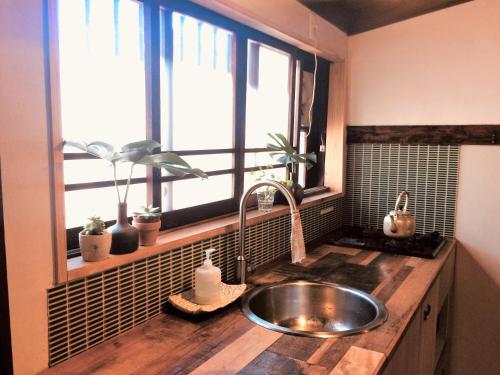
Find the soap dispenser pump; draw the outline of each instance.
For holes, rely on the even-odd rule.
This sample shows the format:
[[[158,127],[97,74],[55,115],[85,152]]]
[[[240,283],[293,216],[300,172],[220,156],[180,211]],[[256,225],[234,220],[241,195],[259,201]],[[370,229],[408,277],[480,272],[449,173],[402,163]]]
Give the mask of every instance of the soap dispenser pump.
[[[195,269],[195,300],[197,304],[206,304],[204,305],[220,303],[221,298],[221,272],[220,268],[216,267],[212,264],[211,256],[215,249],[205,249],[206,257],[202,266]]]

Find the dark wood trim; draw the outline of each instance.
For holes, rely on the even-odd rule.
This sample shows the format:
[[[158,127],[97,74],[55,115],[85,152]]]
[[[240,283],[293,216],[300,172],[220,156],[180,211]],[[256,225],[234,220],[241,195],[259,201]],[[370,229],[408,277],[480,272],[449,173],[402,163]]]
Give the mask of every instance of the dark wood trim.
[[[248,40],[245,34],[236,33],[233,39],[233,56],[232,58],[235,63],[233,66],[234,86],[234,110],[233,114],[234,124],[234,139],[233,143],[235,148],[234,165],[236,172],[234,178],[234,197],[238,201],[243,194],[244,184],[245,150],[246,107],[247,75],[247,63],[248,55],[247,50]]]
[[[112,180],[107,180],[105,181],[97,181],[93,182],[81,183],[69,184],[65,185],[65,191],[72,191],[90,189],[109,187],[114,186],[115,182]],[[169,182],[181,180],[186,179],[199,178],[195,176],[190,174],[183,177],[179,177],[171,175],[167,176],[160,176],[158,179],[159,182]],[[232,168],[230,169],[219,170],[206,172],[207,176],[214,176],[233,173],[236,171]],[[131,185],[143,183],[146,183],[148,179],[143,177],[144,178],[133,178],[129,181]],[[121,179],[116,182],[120,186],[127,185],[127,179]]]
[[[229,198],[229,199],[186,208],[168,212],[163,212],[161,219],[162,224],[161,226],[161,230],[169,229],[190,224],[211,218],[235,212],[237,211],[237,200],[233,198]]]
[[[500,125],[425,125],[411,126],[405,125],[403,126],[348,126],[347,143],[382,143],[405,144],[448,145],[500,145]]]
[[[330,66],[330,62],[318,56],[318,63],[316,75],[316,82],[315,97],[312,114],[312,126],[309,137],[307,139],[307,152],[314,152],[317,156],[317,163],[310,169],[306,171],[306,188],[312,188],[318,186],[324,185],[325,153],[320,151],[321,140],[322,134],[326,143],[326,132],[328,116],[329,82]],[[303,64],[303,70],[314,74],[314,56],[307,54],[302,54]]]
[[[145,63],[146,67],[145,71],[146,89],[146,131],[147,139],[151,139],[161,143],[161,115],[160,60],[160,15],[159,6],[157,0],[153,0],[144,3],[144,22],[145,54]],[[147,204],[151,204],[158,207],[161,203],[161,188],[159,180],[161,177],[161,171],[155,168],[147,167]]]
[[[8,283],[6,257],[5,236],[4,228],[3,205],[2,192],[1,169],[0,172],[0,374],[13,374],[13,366],[11,340],[10,318],[10,314],[8,290]]]
[[[70,191],[90,189],[109,187],[115,186],[115,182],[111,180],[105,181],[99,181],[83,183],[65,184],[65,192]],[[148,178],[133,178],[129,181],[131,185],[142,183],[146,183]],[[116,181],[119,186],[127,185],[127,179],[121,179]]]
[[[232,153],[236,150],[232,148],[225,148],[223,149],[205,149],[195,150],[163,151],[166,152],[173,152],[181,156],[204,155],[213,154],[217,154]],[[99,159],[98,157],[85,153],[64,153],[64,160],[82,160],[95,159]],[[266,151],[266,149],[255,149],[256,151],[254,152]],[[253,151],[254,149],[250,149],[248,150]]]
[[[168,175],[170,176],[162,176],[160,180],[162,182],[170,182],[188,179],[198,178],[199,177],[190,174],[183,177],[179,177]],[[232,169],[228,169],[213,171],[206,172],[206,173],[209,177],[211,176],[215,176],[227,174],[231,174],[235,173],[235,168],[230,168]]]
[[[276,168],[287,167],[283,164],[274,164],[270,165],[260,166],[250,167],[246,167],[244,168],[244,172],[252,172],[260,170],[262,168]]]
[[[338,27],[349,35],[353,35],[377,28],[436,11],[467,2],[472,0],[433,0],[391,1],[384,0],[362,1],[343,0],[329,1],[307,0],[298,0],[332,24]]]

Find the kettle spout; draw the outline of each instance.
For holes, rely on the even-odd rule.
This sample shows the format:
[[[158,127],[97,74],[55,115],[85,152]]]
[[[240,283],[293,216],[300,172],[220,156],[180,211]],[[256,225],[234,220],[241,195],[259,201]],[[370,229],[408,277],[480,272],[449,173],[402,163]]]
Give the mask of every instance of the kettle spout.
[[[393,215],[389,215],[389,217],[391,221],[390,226],[390,230],[392,233],[396,233],[397,231],[397,227],[394,216]]]

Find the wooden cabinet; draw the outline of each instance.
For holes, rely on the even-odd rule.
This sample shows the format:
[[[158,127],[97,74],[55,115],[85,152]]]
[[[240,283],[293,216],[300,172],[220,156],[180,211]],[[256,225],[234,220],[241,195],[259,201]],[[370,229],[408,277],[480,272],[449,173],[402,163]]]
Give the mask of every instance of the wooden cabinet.
[[[452,252],[446,261],[441,271],[434,281],[412,319],[388,363],[382,373],[386,375],[421,375],[446,374],[447,352],[446,348],[449,335],[449,297],[453,280],[453,273],[456,253]]]
[[[431,288],[419,309],[417,318],[421,321],[420,334],[420,353],[419,374],[424,375],[432,375],[434,372],[436,357],[435,359],[436,345],[437,319],[439,306],[438,305],[439,285],[440,281],[439,277]]]
[[[420,348],[420,335],[421,321],[418,316],[414,316],[407,329],[396,350],[396,351],[383,372],[384,375],[419,375]]]

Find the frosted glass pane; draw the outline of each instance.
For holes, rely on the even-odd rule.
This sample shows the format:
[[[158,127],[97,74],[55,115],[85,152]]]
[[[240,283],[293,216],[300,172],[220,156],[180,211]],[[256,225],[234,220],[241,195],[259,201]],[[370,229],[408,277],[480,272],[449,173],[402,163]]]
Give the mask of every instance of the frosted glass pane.
[[[64,138],[74,140],[102,140],[117,146],[136,140],[144,139],[146,135],[144,44],[142,3],[129,0],[77,0],[60,0],[59,5],[59,53],[62,129]]]
[[[279,164],[272,158],[268,152],[260,152],[256,153],[246,153],[245,156],[245,168],[260,166],[266,166],[275,164]]]
[[[229,175],[211,176],[206,180],[194,179],[181,180],[162,184],[163,204],[163,210],[168,211],[180,209],[218,201],[228,199],[233,197],[233,174],[227,174]]]
[[[91,159],[87,160],[64,160],[64,183],[69,184],[91,182],[113,180],[113,170],[112,165],[102,160]],[[129,174],[130,168],[128,164],[117,164],[117,179],[127,179]],[[146,167],[141,165],[135,165],[133,173],[133,178],[137,178],[146,177]]]
[[[234,83],[231,61],[233,37],[232,33],[191,17],[185,16],[178,13],[173,13],[173,26],[174,52],[172,68],[172,98],[168,97],[168,61],[163,57],[161,58],[162,102],[162,142],[169,150],[182,150],[228,148],[233,148],[233,129]],[[172,107],[168,108],[171,101]]]
[[[90,189],[86,190],[70,191],[65,193],[65,210],[66,228],[72,228],[84,225],[88,217],[95,215],[99,216],[104,220],[115,220],[117,215],[117,210],[118,202],[115,187],[105,187],[107,188]],[[136,184],[130,186],[128,200],[128,214],[131,215],[133,211],[146,204],[146,184]],[[124,186],[122,187],[122,199],[123,195]]]
[[[245,142],[247,148],[265,147],[269,139],[266,133],[281,133],[287,136],[290,122],[290,87],[289,83],[290,61],[289,55],[261,44],[250,41],[248,51],[248,64],[249,68],[247,84],[246,111],[246,138]]]

